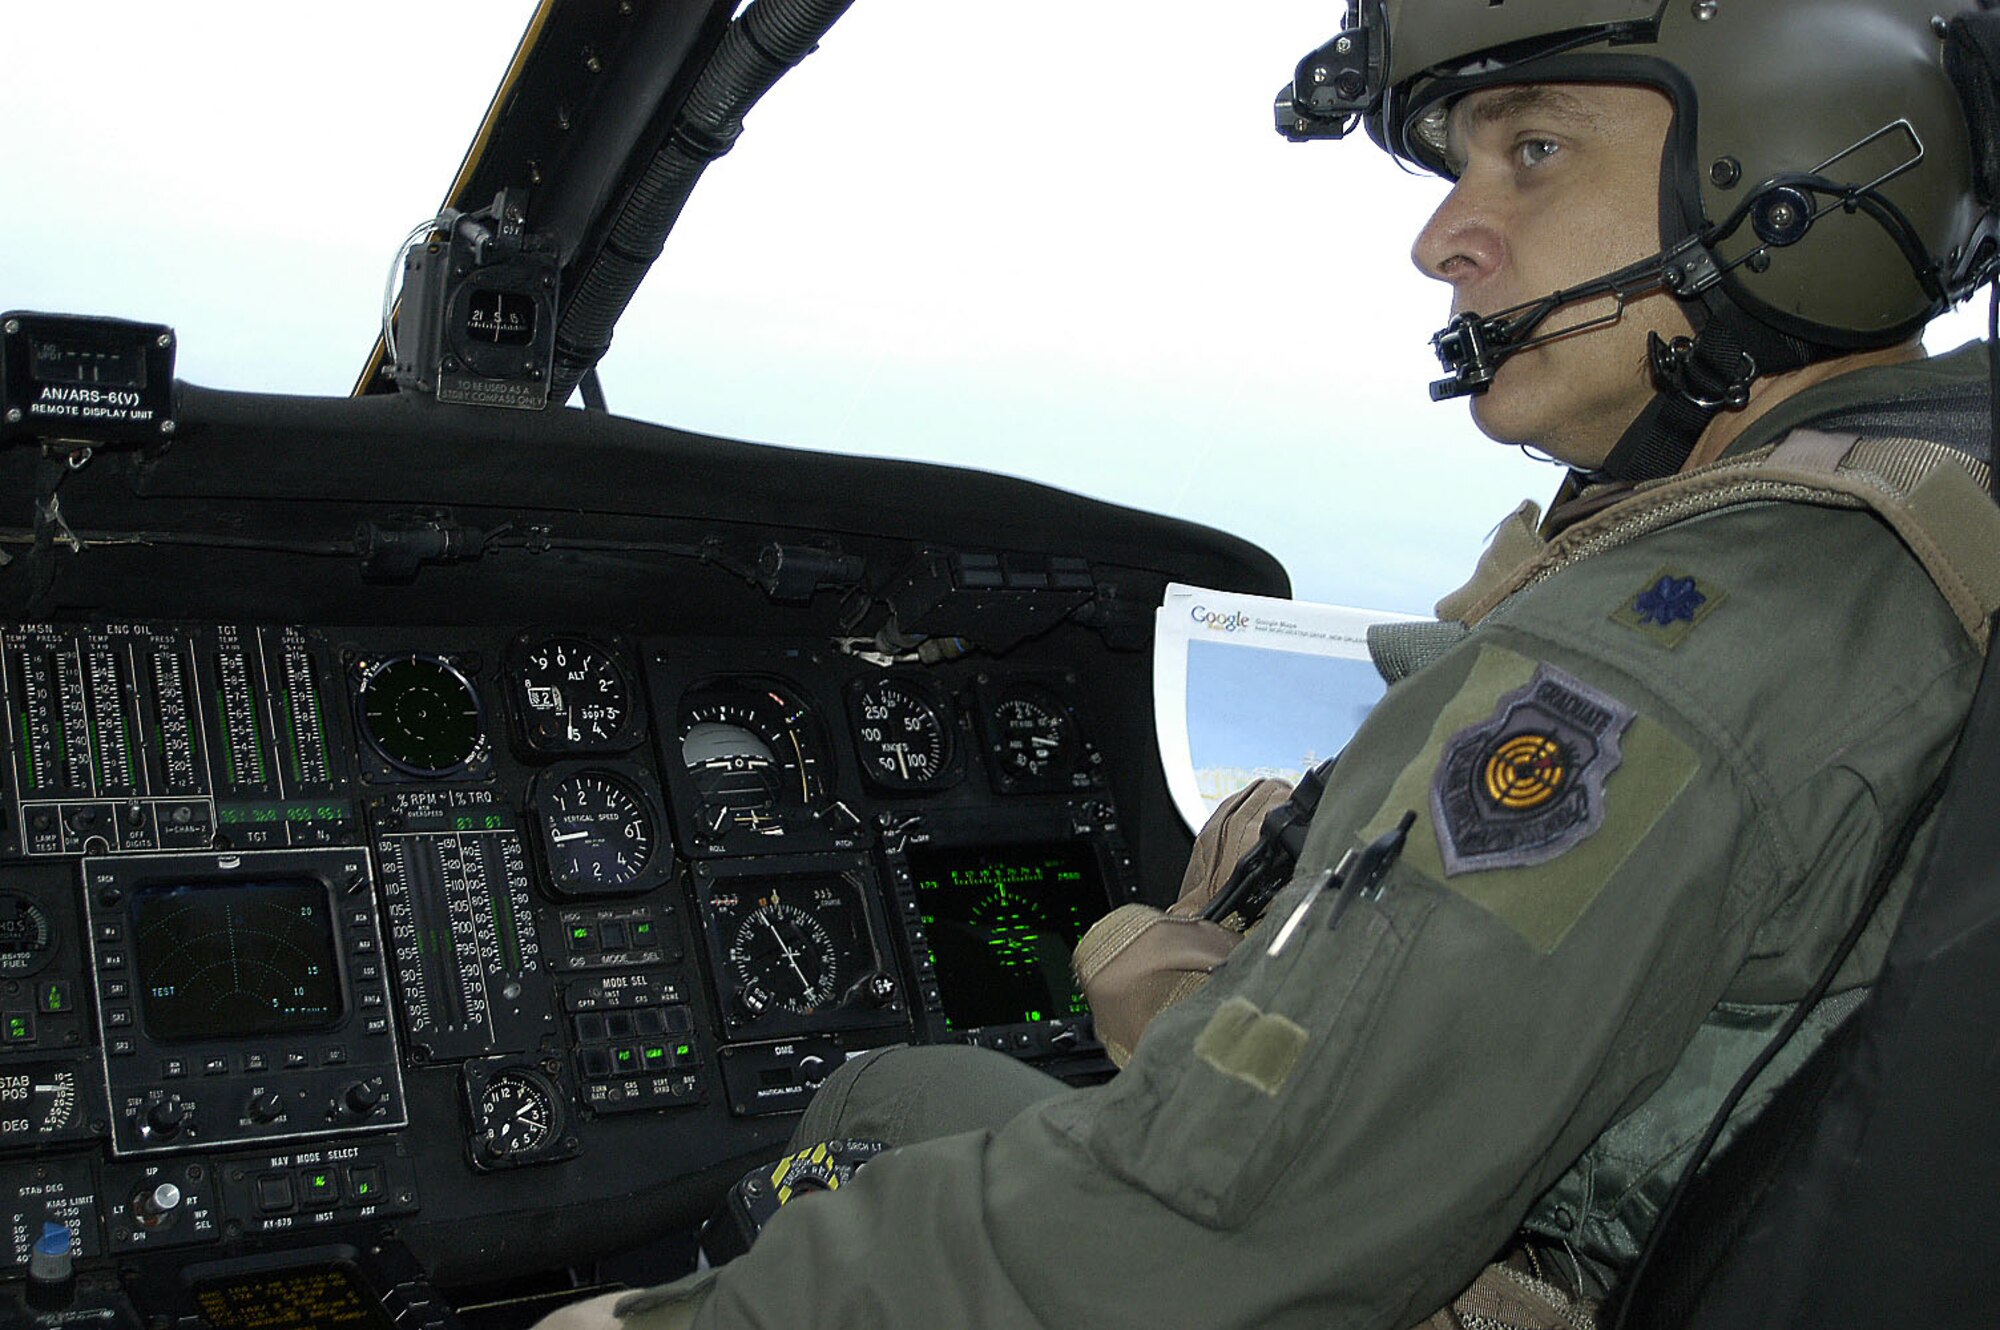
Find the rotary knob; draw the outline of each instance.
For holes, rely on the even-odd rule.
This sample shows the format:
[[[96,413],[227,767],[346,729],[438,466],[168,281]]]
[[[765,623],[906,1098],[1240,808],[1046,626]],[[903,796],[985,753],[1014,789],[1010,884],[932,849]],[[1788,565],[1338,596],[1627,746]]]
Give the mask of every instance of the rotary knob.
[[[372,1080],[356,1081],[348,1086],[343,1095],[342,1106],[356,1119],[366,1119],[380,1107],[385,1093],[379,1082]]]
[[[163,1140],[170,1139],[179,1133],[187,1119],[187,1108],[178,1097],[168,1097],[153,1102],[146,1110],[141,1127],[142,1133],[151,1138]]]
[[[247,1114],[251,1121],[260,1124],[270,1124],[284,1115],[284,1102],[282,1096],[274,1092],[267,1091],[253,1096],[248,1105]]]

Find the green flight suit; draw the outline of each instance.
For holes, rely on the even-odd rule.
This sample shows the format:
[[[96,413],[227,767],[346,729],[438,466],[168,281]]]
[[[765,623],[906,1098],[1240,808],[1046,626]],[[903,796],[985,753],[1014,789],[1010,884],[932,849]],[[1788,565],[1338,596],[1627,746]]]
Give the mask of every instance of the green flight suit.
[[[1043,1098],[1002,1124],[903,1147],[873,1162],[836,1195],[786,1207],[754,1247],[676,1309],[654,1295],[632,1324],[710,1327],[1409,1327],[1449,1301],[1527,1220],[1605,1269],[1626,1259],[1701,1128],[1784,1010],[1810,987],[1877,873],[1883,854],[1946,760],[1976,682],[1980,651],[1893,531],[1868,511],[1800,503],[1749,503],[1706,514],[1581,559],[1514,594],[1437,661],[1394,686],[1344,752],[1293,883],[1204,990],[1156,1018],[1127,1069],[1108,1084]],[[1416,823],[1378,899],[1358,898],[1330,930],[1334,893],[1321,892],[1275,957],[1270,943],[1324,868],[1410,812]],[[1923,840],[1835,989],[1852,990],[1875,973]],[[1738,445],[1752,449],[1813,414],[1808,392]],[[1867,371],[1866,391],[1893,396],[1897,375]],[[1817,400],[1847,405],[1857,385],[1838,379]],[[1982,367],[1954,362],[1911,372],[1971,376]]]

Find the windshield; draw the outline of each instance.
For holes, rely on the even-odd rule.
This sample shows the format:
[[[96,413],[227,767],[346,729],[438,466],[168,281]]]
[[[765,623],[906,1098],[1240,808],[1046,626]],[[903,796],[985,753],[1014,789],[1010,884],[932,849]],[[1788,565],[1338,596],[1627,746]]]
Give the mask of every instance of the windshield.
[[[931,0],[865,0],[754,111],[738,149],[711,169],[618,333],[601,375],[614,412],[738,439],[983,467],[1214,525],[1261,543],[1285,562],[1299,597],[1421,613],[1465,576],[1493,524],[1526,495],[1546,499],[1559,473],[1478,436],[1463,404],[1431,405],[1429,336],[1446,316],[1447,293],[1402,258],[1443,185],[1399,170],[1366,142],[1291,146],[1270,130],[1272,92],[1339,17],[1324,0],[1267,0],[1239,11],[1175,0],[1035,1],[997,9]],[[0,304],[174,323],[183,378],[219,387],[342,395],[367,355],[396,243],[438,206],[534,5],[523,0],[408,6],[372,3],[303,9],[244,3],[11,5],[0,19],[0,166],[13,201],[0,267]],[[1938,324],[1933,349],[1977,335],[1976,313]]]

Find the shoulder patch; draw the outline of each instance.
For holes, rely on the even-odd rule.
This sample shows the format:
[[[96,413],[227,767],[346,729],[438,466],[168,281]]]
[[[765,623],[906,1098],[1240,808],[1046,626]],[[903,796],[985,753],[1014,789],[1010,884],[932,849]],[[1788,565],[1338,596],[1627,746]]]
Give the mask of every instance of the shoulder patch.
[[[1604,822],[1603,782],[1622,762],[1620,739],[1636,714],[1631,708],[1545,662],[1526,685],[1501,697],[1492,716],[1451,736],[1431,786],[1431,809],[1446,875],[1537,865],[1552,860],[1597,831]]]
[[[1613,620],[1637,631],[1669,649],[1676,647],[1725,599],[1726,593],[1712,584],[1670,568],[1663,568],[1611,616]]]

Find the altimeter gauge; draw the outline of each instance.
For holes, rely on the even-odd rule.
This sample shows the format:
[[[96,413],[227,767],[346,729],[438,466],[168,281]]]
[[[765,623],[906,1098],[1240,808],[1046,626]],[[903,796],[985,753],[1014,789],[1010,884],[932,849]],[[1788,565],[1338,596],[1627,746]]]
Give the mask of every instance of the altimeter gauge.
[[[1071,708],[1048,687],[1037,683],[1015,680],[981,687],[981,717],[988,763],[997,787],[1003,791],[1055,791],[1088,787],[1097,782],[1100,758],[1083,735]]]
[[[546,753],[602,751],[627,747],[637,738],[635,696],[626,672],[610,649],[578,637],[558,636],[537,641],[518,656],[511,672],[515,708],[529,746]]]

